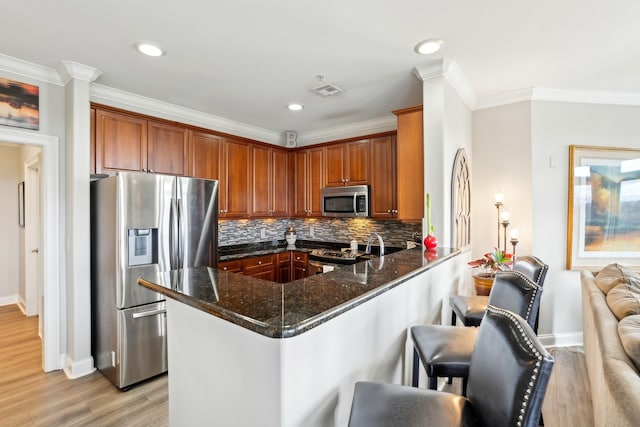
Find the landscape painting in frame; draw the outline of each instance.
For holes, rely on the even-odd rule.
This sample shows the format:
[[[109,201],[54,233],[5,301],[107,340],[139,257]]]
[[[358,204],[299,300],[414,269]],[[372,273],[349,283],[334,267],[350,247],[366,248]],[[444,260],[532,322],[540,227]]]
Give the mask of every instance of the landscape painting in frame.
[[[611,263],[616,262],[634,269],[640,269],[640,149],[631,149],[607,147],[594,147],[571,145],[570,150],[567,255],[567,269],[599,269]]]
[[[34,85],[27,84],[11,80],[0,78],[0,125],[10,126],[30,129],[35,130],[39,130],[39,87]]]

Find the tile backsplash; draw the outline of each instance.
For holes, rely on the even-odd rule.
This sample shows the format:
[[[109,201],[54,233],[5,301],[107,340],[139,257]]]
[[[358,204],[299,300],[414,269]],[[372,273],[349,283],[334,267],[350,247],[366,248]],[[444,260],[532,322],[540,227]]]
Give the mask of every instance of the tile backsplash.
[[[314,218],[312,219],[289,219],[219,220],[219,236],[218,241],[220,246],[260,242],[263,241],[284,240],[285,232],[290,225],[295,229],[298,239],[333,242],[348,242],[352,239],[357,240],[359,244],[366,244],[369,235],[373,232],[380,233],[386,245],[405,247],[408,240],[412,240],[412,235],[416,232],[421,232],[421,224],[408,224],[397,221],[378,221],[366,218]]]

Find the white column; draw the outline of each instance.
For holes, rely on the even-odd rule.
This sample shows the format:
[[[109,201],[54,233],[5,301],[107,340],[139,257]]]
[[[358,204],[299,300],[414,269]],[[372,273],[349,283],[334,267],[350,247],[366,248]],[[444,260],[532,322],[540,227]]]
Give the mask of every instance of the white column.
[[[475,102],[475,97],[467,81],[454,61],[444,59],[440,59],[414,69],[414,75],[423,82],[424,172],[424,187],[431,197],[431,216],[439,246],[451,247],[451,187],[453,166],[456,152],[461,147],[471,153],[471,108]],[[422,233],[426,235],[426,229]]]
[[[90,247],[90,98],[90,84],[101,74],[97,69],[70,61],[63,61],[58,71],[65,87],[66,169],[66,223],[67,235],[66,248],[67,292],[66,296],[67,310],[67,329],[66,358],[63,367],[68,378],[75,378],[91,373],[95,369],[91,353]]]

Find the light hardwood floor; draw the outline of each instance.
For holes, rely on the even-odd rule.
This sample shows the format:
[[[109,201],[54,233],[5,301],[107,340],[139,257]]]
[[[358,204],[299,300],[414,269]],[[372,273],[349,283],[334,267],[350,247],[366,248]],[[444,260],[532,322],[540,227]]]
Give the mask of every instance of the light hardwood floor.
[[[16,306],[1,306],[0,311],[0,426],[168,426],[167,375],[161,376],[134,387],[128,392],[119,391],[97,371],[90,375],[74,380],[68,380],[62,371],[44,374],[41,368],[41,342],[37,334],[37,317],[25,317]],[[550,349],[555,361],[543,408],[545,427],[561,427],[570,426],[593,427],[590,393],[584,356],[580,347]],[[457,380],[447,389],[459,394],[460,384]]]
[[[0,426],[168,426],[167,375],[161,376],[133,388],[127,392],[121,392],[97,371],[90,375],[69,381],[61,370],[45,374],[41,368],[41,341],[37,334],[38,322],[37,317],[25,317],[16,306],[1,306],[0,311]]]

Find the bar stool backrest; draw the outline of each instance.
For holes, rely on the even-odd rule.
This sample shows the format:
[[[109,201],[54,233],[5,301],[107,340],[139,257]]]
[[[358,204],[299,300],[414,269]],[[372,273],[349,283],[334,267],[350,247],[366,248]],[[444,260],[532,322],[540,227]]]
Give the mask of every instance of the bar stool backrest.
[[[489,298],[488,304],[497,307],[511,311],[524,318],[529,324],[533,328],[536,322],[542,289],[520,271],[506,270],[508,271],[497,271]]]
[[[471,359],[468,383],[468,398],[479,421],[479,425],[497,427],[515,426],[528,427],[538,426],[543,401],[552,367],[554,361],[525,320],[516,314],[490,305],[479,329],[476,343]]]

